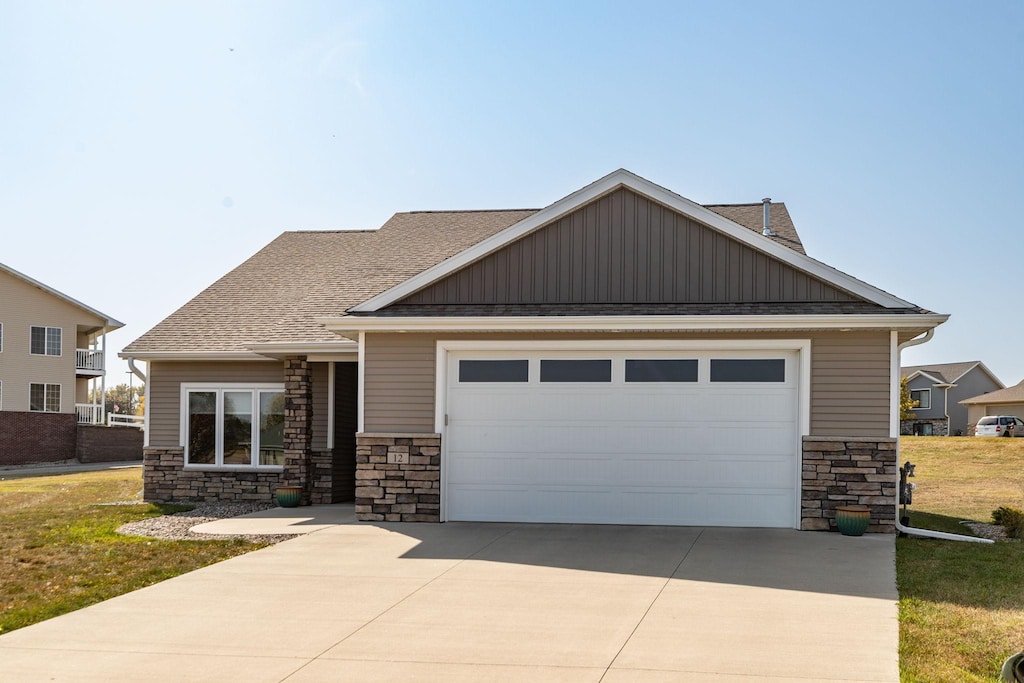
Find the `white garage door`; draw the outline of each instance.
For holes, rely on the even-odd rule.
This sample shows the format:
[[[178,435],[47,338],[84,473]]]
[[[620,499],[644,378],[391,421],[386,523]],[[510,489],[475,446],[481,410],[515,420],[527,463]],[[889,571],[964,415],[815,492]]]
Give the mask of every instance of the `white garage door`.
[[[450,351],[447,365],[445,487],[447,520],[785,527],[796,526],[798,485],[798,365],[795,351],[698,352],[509,352]]]

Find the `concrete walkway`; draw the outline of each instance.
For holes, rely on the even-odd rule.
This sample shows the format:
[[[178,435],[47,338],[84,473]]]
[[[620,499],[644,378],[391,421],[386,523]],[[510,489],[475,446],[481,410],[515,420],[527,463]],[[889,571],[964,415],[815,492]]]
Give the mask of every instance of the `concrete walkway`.
[[[288,528],[312,533],[0,637],[0,672],[11,681],[607,681],[898,681],[894,538],[758,529],[452,523],[442,524],[367,524],[351,522],[351,507],[327,506],[265,513],[206,525],[251,533],[279,533]]]
[[[11,479],[28,477],[57,475],[100,470],[138,468],[142,468],[142,461],[127,461],[92,463],[83,463],[76,461],[66,461],[58,463],[48,463],[8,466],[0,467],[0,479]]]

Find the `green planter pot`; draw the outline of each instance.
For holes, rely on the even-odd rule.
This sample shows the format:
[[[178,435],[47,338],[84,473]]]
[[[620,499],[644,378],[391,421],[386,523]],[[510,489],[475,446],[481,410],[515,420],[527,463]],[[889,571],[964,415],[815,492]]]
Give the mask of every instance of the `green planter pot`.
[[[275,492],[276,501],[280,507],[293,508],[299,506],[301,502],[302,490],[301,486],[279,486]]]
[[[838,506],[836,509],[836,515],[835,519],[838,528],[843,535],[852,536],[859,536],[864,534],[870,522],[870,512],[868,508],[863,506]]]

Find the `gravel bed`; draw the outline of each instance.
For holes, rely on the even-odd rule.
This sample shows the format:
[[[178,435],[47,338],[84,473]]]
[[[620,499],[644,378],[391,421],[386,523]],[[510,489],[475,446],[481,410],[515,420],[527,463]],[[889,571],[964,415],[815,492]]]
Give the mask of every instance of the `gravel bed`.
[[[155,517],[125,524],[118,528],[117,532],[126,535],[150,537],[168,540],[222,540],[240,538],[253,542],[276,543],[294,538],[294,534],[263,535],[251,534],[212,534],[196,533],[190,530],[194,526],[208,522],[260,511],[276,507],[273,503],[217,503],[198,503],[193,510]]]
[[[1008,537],[1003,526],[1000,525],[974,522],[963,521],[960,523],[971,529],[977,535],[984,538],[996,541],[1015,542],[1019,542],[1019,539],[1013,539]]]

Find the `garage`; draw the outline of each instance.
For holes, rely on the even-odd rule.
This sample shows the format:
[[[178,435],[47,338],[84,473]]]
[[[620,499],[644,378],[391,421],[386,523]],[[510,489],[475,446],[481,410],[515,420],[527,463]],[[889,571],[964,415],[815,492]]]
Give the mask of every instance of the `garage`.
[[[502,521],[625,524],[796,527],[799,519],[800,351],[790,348],[729,349],[725,348],[564,348],[453,348],[439,350],[446,380],[439,408],[444,411],[444,516],[451,521]]]

